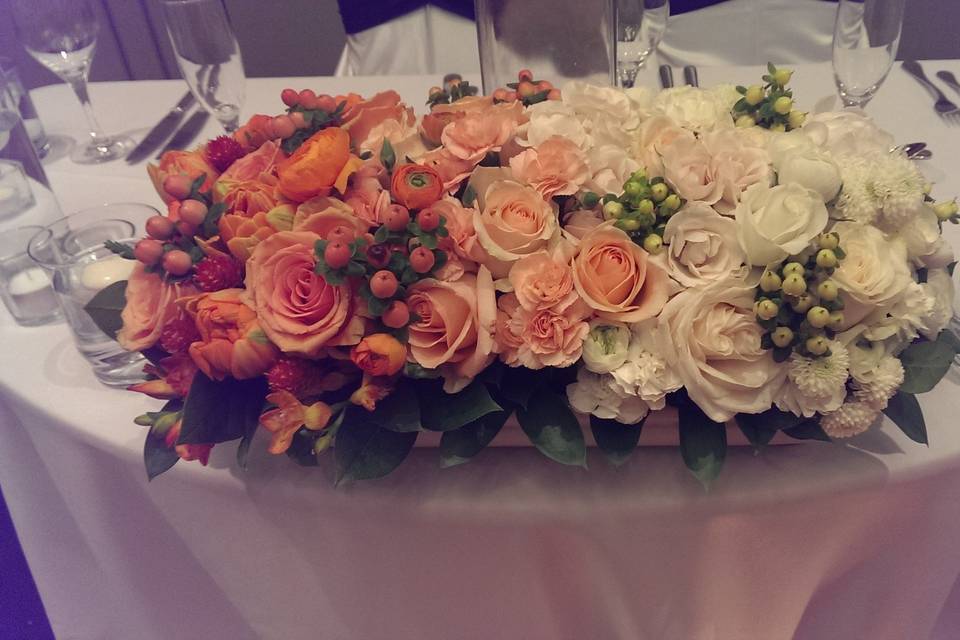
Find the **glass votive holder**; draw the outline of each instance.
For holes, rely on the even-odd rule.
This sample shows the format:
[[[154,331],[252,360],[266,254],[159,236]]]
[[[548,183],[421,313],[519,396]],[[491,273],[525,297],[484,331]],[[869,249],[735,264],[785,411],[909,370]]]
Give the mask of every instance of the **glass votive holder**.
[[[133,203],[115,203],[83,210],[60,219],[45,227],[30,240],[28,250],[30,257],[45,268],[53,276],[54,288],[74,337],[77,348],[91,366],[96,376],[102,383],[112,386],[128,386],[144,379],[143,367],[146,361],[140,353],[127,351],[111,336],[103,332],[84,309],[87,303],[104,288],[116,282],[127,280],[137,262],[115,254],[103,245],[107,240],[132,246],[145,234],[144,226],[147,218],[160,213],[148,205]]]
[[[0,236],[0,297],[14,319],[19,324],[25,326],[36,326],[60,319],[62,315],[58,300],[53,290],[48,274],[28,256],[27,247],[29,240],[43,228],[38,226],[28,226],[4,231]]]
[[[0,219],[20,213],[35,204],[35,200],[22,167],[19,163],[12,161],[0,160]]]

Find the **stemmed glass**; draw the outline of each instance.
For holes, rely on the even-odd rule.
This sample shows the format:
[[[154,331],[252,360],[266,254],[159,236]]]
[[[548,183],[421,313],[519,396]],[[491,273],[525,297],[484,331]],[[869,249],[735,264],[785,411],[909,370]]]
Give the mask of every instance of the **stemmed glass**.
[[[90,138],[86,144],[75,147],[71,154],[71,160],[83,164],[99,163],[124,157],[135,144],[129,137],[104,135],[98,123],[88,95],[87,80],[100,26],[89,0],[12,0],[11,7],[16,33],[30,55],[70,85],[84,109]]]
[[[228,133],[234,131],[239,126],[239,114],[244,98],[245,79],[240,50],[221,0],[163,0],[163,8],[168,31],[181,73],[195,97],[221,124]]]
[[[637,74],[651,54],[656,50],[666,30],[670,11],[669,0],[615,0],[616,9],[615,13],[616,51],[616,75],[619,86],[627,88],[634,86]]]
[[[898,48],[906,0],[839,0],[833,42],[833,66],[835,79],[840,97],[845,107],[863,107],[871,100],[889,73]]]

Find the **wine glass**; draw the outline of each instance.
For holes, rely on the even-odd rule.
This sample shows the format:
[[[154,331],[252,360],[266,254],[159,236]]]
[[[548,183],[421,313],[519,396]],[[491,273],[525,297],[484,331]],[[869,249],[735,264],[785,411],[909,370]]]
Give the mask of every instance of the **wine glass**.
[[[616,0],[616,51],[617,79],[619,86],[626,88],[632,87],[639,71],[644,65],[649,56],[656,50],[666,30],[670,11],[669,0]]]
[[[102,133],[88,95],[87,80],[99,29],[97,19],[89,0],[12,0],[11,7],[15,31],[30,55],[70,85],[84,109],[90,138],[86,144],[75,147],[71,154],[71,160],[83,164],[99,163],[124,157],[135,144],[130,138],[123,136],[107,136]]]
[[[181,73],[195,97],[221,124],[228,133],[233,131],[239,126],[239,113],[244,100],[245,79],[240,50],[221,0],[163,0],[163,8],[168,31]]]
[[[905,5],[905,0],[839,0],[833,42],[833,62],[834,76],[840,97],[845,107],[863,107],[871,100],[888,74],[895,57],[900,37]]]

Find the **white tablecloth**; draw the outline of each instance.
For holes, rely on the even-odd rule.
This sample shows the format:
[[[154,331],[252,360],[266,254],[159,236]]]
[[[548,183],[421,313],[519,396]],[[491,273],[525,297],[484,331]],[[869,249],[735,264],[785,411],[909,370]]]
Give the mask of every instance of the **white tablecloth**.
[[[54,630],[60,638],[153,638],[391,640],[464,638],[734,640],[913,639],[960,636],[960,432],[955,419],[960,382],[955,376],[922,398],[932,446],[916,446],[888,424],[846,446],[810,444],[775,447],[759,457],[746,447],[732,450],[713,492],[705,495],[672,448],[646,448],[616,472],[591,452],[589,471],[555,465],[530,448],[489,450],[465,466],[440,471],[434,451],[417,449],[397,473],[383,480],[333,490],[328,467],[307,470],[263,453],[263,442],[255,443],[248,472],[235,468],[231,446],[217,447],[209,468],[185,462],[148,485],[140,459],[144,431],[130,420],[158,403],[99,385],[75,351],[65,325],[22,329],[0,316],[0,482]],[[960,129],[949,129],[934,117],[927,94],[896,68],[869,110],[902,141],[926,140],[935,153],[934,166],[953,173],[936,188],[939,196],[960,192]],[[47,168],[65,211],[122,199],[157,202],[141,166],[80,167],[62,159]],[[177,81],[93,84],[92,99],[109,130],[142,130],[159,118],[184,89]],[[433,77],[249,80],[246,114],[277,111],[279,90],[287,85],[332,92],[396,87],[411,104],[420,105]],[[82,114],[64,86],[39,89],[34,96],[49,133],[82,134]],[[800,102],[807,106],[834,91],[829,66],[800,67],[794,81]],[[761,69],[704,69],[701,80],[750,83]],[[927,68],[960,70],[960,62],[928,63]]]

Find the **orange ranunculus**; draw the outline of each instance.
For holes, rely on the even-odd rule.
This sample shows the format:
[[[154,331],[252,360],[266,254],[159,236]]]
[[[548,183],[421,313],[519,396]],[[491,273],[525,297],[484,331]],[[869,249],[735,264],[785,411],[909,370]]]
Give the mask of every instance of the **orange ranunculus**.
[[[181,459],[185,461],[199,461],[202,465],[206,466],[208,462],[210,454],[214,444],[176,444],[181,431],[181,420],[177,420],[169,430],[165,434],[165,443],[168,448],[173,448]]]
[[[406,164],[395,167],[391,183],[391,193],[395,201],[410,209],[420,209],[428,206],[440,199],[444,190],[444,183],[438,172],[431,167],[415,164]]]
[[[266,395],[267,401],[276,405],[276,409],[269,410],[260,416],[260,424],[273,433],[273,437],[267,451],[271,453],[278,454],[286,452],[290,445],[294,434],[303,426],[310,430],[319,431],[326,426],[332,415],[331,407],[323,402],[316,402],[308,406],[301,404],[293,394],[284,390],[280,390]]]
[[[158,165],[148,164],[147,171],[156,190],[166,204],[175,199],[164,191],[163,186],[164,180],[171,175],[187,175],[192,181],[203,175],[207,176],[201,187],[202,191],[210,189],[219,176],[219,172],[206,160],[203,148],[192,151],[169,151],[163,154]]]
[[[351,403],[361,406],[368,411],[373,411],[376,407],[377,402],[385,398],[392,392],[393,388],[394,378],[390,377],[379,377],[364,373],[360,387],[353,392],[350,397]]]
[[[197,290],[188,280],[178,283],[164,281],[158,273],[147,272],[144,264],[137,262],[127,281],[126,296],[126,303],[121,314],[123,325],[117,335],[117,341],[126,349],[132,351],[141,351],[154,345],[158,340],[165,324],[179,313],[176,301],[180,297],[194,294]]]
[[[343,129],[331,127],[319,131],[304,142],[293,154],[278,165],[279,189],[282,195],[296,202],[302,202],[319,195],[328,195],[334,187],[341,193],[345,191],[348,177],[361,166],[362,162],[350,153],[350,136]]]
[[[247,379],[262,375],[278,358],[278,350],[266,337],[259,324],[254,310],[243,303],[239,297],[244,293],[244,289],[224,289],[219,291],[183,298],[180,302],[193,319],[200,334],[200,340],[192,343],[188,351],[190,356],[203,373],[212,379],[221,380],[228,376],[238,379]]]
[[[287,231],[292,228],[294,215],[294,206],[289,204],[281,204],[265,213],[259,212],[250,217],[240,215],[226,214],[221,217],[218,223],[220,235],[232,255],[238,259],[245,262],[250,256],[257,243],[275,233],[279,231]]]
[[[384,333],[377,333],[364,337],[351,351],[351,361],[365,373],[374,376],[390,376],[395,374],[403,368],[406,357],[406,347],[391,335]]]

